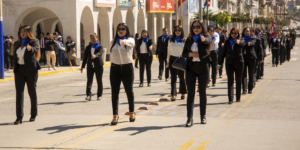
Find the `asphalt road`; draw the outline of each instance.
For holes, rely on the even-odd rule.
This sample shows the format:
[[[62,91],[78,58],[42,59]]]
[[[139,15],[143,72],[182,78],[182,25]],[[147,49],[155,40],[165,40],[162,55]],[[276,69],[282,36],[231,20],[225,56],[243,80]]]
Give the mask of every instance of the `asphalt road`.
[[[227,88],[227,81],[226,74],[222,79],[218,79],[217,86],[213,88],[207,88],[207,95],[208,100],[207,109],[207,125],[199,124],[200,120],[199,105],[199,98],[198,93],[195,101],[194,126],[190,128],[184,127],[186,120],[186,100],[180,100],[178,95],[177,101],[159,102],[159,98],[168,98],[170,91],[170,82],[157,80],[158,70],[158,60],[154,60],[152,68],[152,87],[139,88],[138,69],[135,69],[134,93],[135,93],[136,122],[130,123],[127,115],[128,107],[126,95],[123,88],[121,89],[119,106],[120,122],[116,127],[108,125],[112,119],[111,92],[109,80],[109,67],[105,67],[103,79],[104,85],[104,93],[102,101],[96,101],[96,94],[90,102],[85,101],[86,73],[72,72],[39,77],[37,86],[38,96],[38,108],[39,114],[35,122],[28,122],[30,115],[30,101],[26,90],[24,108],[25,113],[23,125],[12,125],[15,120],[15,94],[14,81],[0,82],[0,149],[10,150],[17,149],[75,149],[142,150],[189,150],[193,149],[226,150],[300,150],[300,100],[299,96],[300,82],[300,59],[300,40],[297,40],[297,44],[292,51],[292,60],[277,67],[271,67],[271,55],[265,59],[265,77],[258,82],[252,94],[243,95],[241,102],[228,105]],[[96,82],[94,82],[92,91],[96,93]],[[149,110],[138,110],[139,107],[147,107]],[[147,105],[151,102],[158,102],[158,105]]]

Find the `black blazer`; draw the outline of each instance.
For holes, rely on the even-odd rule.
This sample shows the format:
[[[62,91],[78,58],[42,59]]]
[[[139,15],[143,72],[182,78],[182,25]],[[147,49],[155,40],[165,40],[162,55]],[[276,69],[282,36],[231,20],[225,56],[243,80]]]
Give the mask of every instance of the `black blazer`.
[[[70,52],[71,50],[71,48],[75,48],[76,44],[75,41],[73,46],[72,43],[73,42],[72,39],[69,43],[67,40],[66,44],[67,52]],[[69,45],[70,43],[70,47]]]
[[[256,38],[256,42],[254,48],[257,58],[255,58],[259,60],[257,61],[262,61],[264,56],[264,52],[263,48],[262,39],[260,38]]]
[[[246,55],[245,57],[247,58],[244,58],[248,60],[252,59],[250,60],[254,59],[257,59],[256,53],[254,48],[256,41],[257,40],[253,37],[251,37],[249,41],[246,43],[245,41],[244,51],[246,51]],[[250,46],[248,46],[248,42],[250,42]]]
[[[160,36],[159,38],[158,36],[157,42],[156,55],[160,55],[164,53],[166,55],[167,55],[168,43],[168,42],[170,38],[169,35],[166,40],[165,38],[165,40],[163,43],[162,39],[162,36]]]
[[[94,68],[101,67],[103,67],[103,61],[102,59],[103,49],[102,45],[99,44],[99,47],[96,49],[95,50],[94,55],[96,55],[96,58],[92,59],[90,58],[92,57],[91,52],[91,47],[93,46],[89,45],[87,46],[84,53],[84,59],[83,57],[82,67],[80,68],[85,68],[86,63],[88,68],[93,68],[92,61],[94,64]]]
[[[40,70],[41,68],[36,58],[36,54],[39,50],[39,41],[37,39],[33,39],[28,42],[28,44],[32,47],[31,51],[28,51],[27,47],[24,54],[24,61],[25,71],[28,72]],[[14,55],[14,73],[16,73],[18,65],[18,59],[16,51],[21,47],[21,43],[20,42],[16,42],[15,44]]]
[[[220,37],[219,46],[218,44],[219,48],[219,51],[221,54],[223,50],[222,43],[225,43],[226,39],[225,35],[222,34],[218,37]]]
[[[205,36],[205,40],[203,43],[200,38],[197,44],[199,56],[201,63],[205,65],[208,63],[210,63],[211,59],[209,53],[208,53],[210,42],[211,44],[211,37],[207,36]],[[192,52],[191,48],[194,42],[194,41],[192,38],[190,41],[189,37],[185,42],[182,54],[182,57],[187,58],[187,67],[191,65],[192,63],[193,57],[191,57],[190,58],[189,53]]]
[[[277,40],[281,38],[276,38],[278,39],[274,42],[273,40],[274,38],[273,36],[270,40],[269,44],[269,48],[276,49],[280,49],[280,42],[282,41],[277,42],[279,41]],[[272,46],[272,47],[271,48],[271,46]]]
[[[148,43],[147,41],[146,45],[148,53],[149,56],[153,57],[152,50],[149,49],[150,46],[154,44],[153,43],[152,39],[148,39]],[[140,55],[140,47],[143,41],[141,37],[138,41],[137,39],[136,47],[137,55]]]
[[[283,45],[281,45],[281,47],[285,47],[286,44],[285,37],[280,37],[281,41],[281,43],[283,43]]]
[[[233,50],[232,47],[231,48],[229,40],[228,38],[225,42],[223,49],[223,52],[219,58],[218,64],[221,65],[223,64],[225,56],[226,58],[226,64],[240,63],[244,63],[244,57],[243,59],[244,52],[244,48],[245,42],[242,38],[239,43],[240,44],[235,43],[233,46]]]

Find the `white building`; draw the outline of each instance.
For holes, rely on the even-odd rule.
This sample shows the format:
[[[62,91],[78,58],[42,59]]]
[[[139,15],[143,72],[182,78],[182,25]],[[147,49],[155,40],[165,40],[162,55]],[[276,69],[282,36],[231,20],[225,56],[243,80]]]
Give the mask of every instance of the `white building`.
[[[3,0],[3,13],[4,35],[12,35],[17,38],[18,28],[22,25],[30,25],[34,34],[37,38],[40,32],[51,32],[60,31],[64,37],[64,42],[69,35],[77,44],[77,50],[81,49],[80,46],[86,46],[89,42],[89,35],[92,33],[98,33],[100,41],[104,48],[109,48],[109,43],[113,38],[116,31],[116,28],[119,23],[124,22],[128,24],[132,37],[135,33],[139,33],[144,29],[148,30],[152,39],[156,40],[158,36],[162,34],[161,29],[164,27],[171,29],[171,14],[165,13],[156,14],[152,13],[146,13],[146,0],[131,0],[131,2],[136,2],[135,6],[119,6],[119,0]],[[77,56],[80,60],[80,51],[77,51]],[[110,53],[108,49],[106,53]]]

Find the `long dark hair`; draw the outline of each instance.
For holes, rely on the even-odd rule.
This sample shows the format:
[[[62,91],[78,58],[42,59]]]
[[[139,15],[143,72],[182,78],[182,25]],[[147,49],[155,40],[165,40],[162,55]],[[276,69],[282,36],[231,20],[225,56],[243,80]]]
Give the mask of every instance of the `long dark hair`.
[[[138,39],[139,33],[136,33],[135,36],[135,40],[137,40]]]
[[[126,29],[126,33],[125,37],[128,39],[130,37],[130,33],[128,25],[125,23],[119,23],[116,29],[116,34],[112,45],[110,50],[111,52],[113,47],[117,42],[117,38],[119,37],[118,34],[118,29],[120,25],[121,27],[121,25],[125,27]],[[126,45],[125,47],[127,48]]]
[[[211,37],[204,26],[203,23],[200,22],[200,20],[194,20],[191,25],[190,27],[189,40],[192,41],[194,33],[192,28],[194,23],[197,22],[198,22],[202,29],[202,33],[199,34],[204,34],[202,35]],[[208,49],[208,53],[210,53],[211,44],[210,42]]]
[[[242,37],[243,37],[246,35],[244,34],[245,30],[249,29],[250,32],[250,37],[254,37],[251,35],[251,31],[255,31],[253,30],[255,29],[247,27],[243,29],[242,33]]]
[[[21,45],[21,38],[20,34],[22,29],[26,29],[25,30],[27,34],[27,38],[31,40],[36,39],[38,42],[39,48],[37,52],[36,53],[36,58],[38,62],[41,56],[40,51],[40,49],[39,40],[35,38],[30,27],[31,26],[25,25],[23,26],[22,26],[19,28],[18,35],[19,46],[16,47],[22,46]],[[27,45],[22,45],[25,46]]]
[[[238,36],[237,37],[238,40],[240,38],[240,34],[238,28],[235,27],[231,29],[229,34],[229,38],[227,40],[228,42],[232,39],[231,34],[233,31],[237,32]]]
[[[182,26],[178,25],[176,25],[175,27],[174,25],[173,36],[171,39],[171,41],[175,43],[176,34],[175,33],[176,28],[179,28],[181,31],[181,35],[180,36],[183,42],[185,42],[184,35],[184,31]]]

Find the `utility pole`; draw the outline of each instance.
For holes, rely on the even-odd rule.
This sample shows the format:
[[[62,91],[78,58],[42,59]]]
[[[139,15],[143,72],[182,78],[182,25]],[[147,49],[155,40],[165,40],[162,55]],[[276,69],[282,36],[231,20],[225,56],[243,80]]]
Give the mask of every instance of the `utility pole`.
[[[0,0],[0,79],[4,79],[4,51],[3,36],[3,20],[2,5],[2,0]]]
[[[179,21],[178,23],[178,0],[175,0],[175,11],[176,21],[175,25],[178,25]]]
[[[203,7],[202,1],[203,0],[199,0],[199,21],[202,22],[203,20],[203,12],[202,5]]]
[[[207,0],[206,5],[207,10],[206,11],[207,16],[206,17],[207,23],[206,24],[207,26],[206,27],[210,26],[209,25],[209,20],[208,7],[208,0]]]

